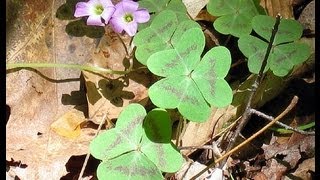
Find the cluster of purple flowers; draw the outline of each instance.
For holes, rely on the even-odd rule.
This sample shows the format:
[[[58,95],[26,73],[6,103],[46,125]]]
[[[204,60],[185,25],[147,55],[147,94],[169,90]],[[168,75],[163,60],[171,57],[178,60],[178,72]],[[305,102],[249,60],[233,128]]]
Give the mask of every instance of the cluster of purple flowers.
[[[76,5],[76,9],[74,15],[76,17],[80,17],[89,16],[87,19],[87,25],[104,26],[109,23],[113,27],[114,31],[120,33],[124,30],[126,32],[131,36],[133,36],[137,33],[138,23],[146,23],[150,18],[149,11],[143,8],[139,8],[139,4],[131,0],[123,0],[115,5],[109,0],[90,0],[87,2],[78,2]]]

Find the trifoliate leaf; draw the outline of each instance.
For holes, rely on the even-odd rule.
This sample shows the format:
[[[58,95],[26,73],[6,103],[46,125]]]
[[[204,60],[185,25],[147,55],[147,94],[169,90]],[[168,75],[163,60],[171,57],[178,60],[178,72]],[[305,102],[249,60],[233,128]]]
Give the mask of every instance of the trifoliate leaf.
[[[310,54],[310,49],[308,45],[296,42],[302,34],[302,27],[297,21],[285,19],[282,19],[279,24],[279,28],[275,36],[275,40],[273,44],[272,48],[267,61],[267,65],[264,70],[265,73],[270,67],[274,74],[281,77],[287,75],[294,66],[299,64],[306,60]],[[265,55],[275,22],[275,19],[269,16],[259,15],[253,18],[252,25],[257,34],[264,38],[264,41],[257,38],[253,36],[249,35],[242,36],[238,41],[239,48],[246,57],[248,57],[248,65],[250,72],[257,74],[259,73]]]
[[[258,14],[257,8],[252,0],[210,0],[207,5],[207,9],[209,13],[215,16],[221,16],[215,20],[213,25],[215,29],[219,32],[223,34],[230,34],[239,37],[243,35],[249,34],[252,30],[251,24],[251,20],[254,16]]]
[[[183,160],[182,155],[176,149],[171,142],[171,121],[168,113],[163,109],[153,109],[147,115],[143,106],[136,104],[130,104],[122,111],[117,121],[116,127],[98,135],[90,144],[90,153],[96,158],[102,160],[102,162],[99,166],[97,172],[99,179],[109,179],[113,177],[117,179],[141,179],[142,176],[147,179],[163,179],[159,169],[165,172],[173,172],[178,171],[182,164]]]
[[[202,122],[206,120],[210,114],[210,105],[207,103],[220,107],[225,106],[231,103],[232,95],[232,91],[228,84],[224,79],[230,67],[231,62],[231,58],[230,54],[226,48],[220,47],[214,48],[207,53],[200,62],[200,56],[203,50],[205,41],[203,33],[200,28],[191,28],[182,34],[181,38],[173,43],[173,49],[160,51],[151,55],[147,62],[148,67],[151,72],[159,76],[166,77],[152,85],[149,89],[149,96],[152,102],[159,107],[172,109],[173,108],[177,108],[182,115],[188,119],[193,121]],[[221,90],[223,92],[216,92]]]
[[[127,153],[115,158],[108,161],[105,161],[99,164],[97,171],[97,176],[99,180],[107,180],[111,179],[126,180],[134,180],[149,179],[162,180],[163,178],[162,174],[152,161],[149,160],[145,155],[140,152],[136,151],[131,152]]]
[[[165,10],[158,14],[152,22],[150,27],[144,29],[136,34],[133,40],[133,42],[137,47],[135,54],[135,56],[140,63],[146,65],[148,57],[154,53],[163,50],[172,48],[171,37],[173,41],[179,40],[182,34],[177,34],[176,37],[173,37],[173,33],[178,29],[178,33],[183,33],[187,29],[191,27],[200,27],[198,24],[191,20],[182,21],[178,27],[178,21],[177,16],[173,11],[169,10]]]

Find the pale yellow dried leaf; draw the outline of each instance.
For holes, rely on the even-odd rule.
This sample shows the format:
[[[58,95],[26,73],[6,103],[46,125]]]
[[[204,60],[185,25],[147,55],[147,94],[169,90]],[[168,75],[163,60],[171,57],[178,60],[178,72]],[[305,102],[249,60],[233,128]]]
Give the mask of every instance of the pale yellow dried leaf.
[[[84,122],[86,120],[82,112],[73,109],[73,110],[70,111],[66,113],[57,120],[50,125],[52,126],[50,126],[53,131],[62,136],[68,138],[75,138],[79,136],[81,132],[81,129],[80,124]]]

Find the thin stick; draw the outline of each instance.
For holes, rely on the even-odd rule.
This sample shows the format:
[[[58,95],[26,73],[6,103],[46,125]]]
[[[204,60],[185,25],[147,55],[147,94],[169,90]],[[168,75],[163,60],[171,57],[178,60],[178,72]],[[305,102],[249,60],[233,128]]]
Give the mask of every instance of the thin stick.
[[[232,154],[237,151],[245,145],[252,141],[254,139],[265,131],[281,119],[294,108],[298,101],[298,97],[296,96],[295,95],[288,107],[279,115],[275,118],[269,123],[253,135],[237,146],[223,155],[223,156],[219,158],[209,165],[204,169],[200,172],[191,178],[191,180],[194,180],[202,174],[208,170],[216,164],[223,160]]]
[[[251,116],[252,115],[250,111],[251,107],[251,104],[253,100],[253,98],[263,78],[264,70],[267,64],[267,60],[271,51],[273,42],[276,34],[278,30],[278,27],[280,23],[280,15],[278,14],[276,18],[276,21],[274,26],[272,32],[270,39],[265,56],[262,63],[259,73],[252,86],[252,89],[248,97],[248,99],[246,107],[238,126],[234,133],[230,139],[229,143],[226,149],[226,153],[227,152],[231,149],[232,149],[235,143],[236,139],[239,135],[242,130],[248,122]],[[226,159],[221,163],[220,167],[223,167],[226,161]]]
[[[186,146],[178,147],[179,150],[183,150],[194,149],[202,149],[213,150],[213,147],[210,145],[205,145],[201,146]]]
[[[175,144],[178,148],[179,144],[180,138],[183,128],[184,124],[184,119],[182,118],[179,119],[177,130],[176,133],[176,140]]]
[[[295,128],[292,127],[285,124],[281,122],[278,122],[277,120],[276,124],[286,129],[291,130],[298,133],[305,135],[315,135],[315,132],[314,131],[310,132],[305,131]],[[251,113],[256,114],[256,115],[261,117],[267,120],[272,121],[274,118],[271,116],[264,114],[264,113],[254,109],[250,109]]]
[[[84,163],[83,164],[82,168],[79,175],[78,180],[81,180],[84,173],[85,168],[88,162],[90,155],[90,151],[89,151],[86,156],[85,159]],[[106,114],[103,115],[105,116],[103,116],[98,128],[96,133],[93,139],[98,135],[102,127],[102,126],[105,122],[106,118]]]

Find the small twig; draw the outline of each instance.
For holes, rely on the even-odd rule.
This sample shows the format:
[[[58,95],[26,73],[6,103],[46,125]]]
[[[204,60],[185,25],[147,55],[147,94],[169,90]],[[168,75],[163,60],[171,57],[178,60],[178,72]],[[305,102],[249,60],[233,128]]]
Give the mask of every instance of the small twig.
[[[269,123],[253,135],[240,144],[234,148],[227,152],[222,156],[209,165],[204,169],[200,172],[191,178],[191,180],[194,180],[202,174],[208,170],[216,164],[228,157],[232,154],[237,151],[245,145],[252,141],[254,139],[265,131],[281,119],[294,108],[298,101],[298,97],[296,96],[295,95],[288,107],[279,115],[275,118]]]
[[[314,130],[313,132],[309,132],[305,131],[295,128],[292,127],[285,124],[281,122],[277,121],[276,124],[288,130],[291,130],[304,135],[315,135],[315,134]],[[261,117],[267,120],[272,121],[274,118],[271,116],[267,115],[262,112],[258,111],[254,109],[250,109],[251,113],[256,114],[256,115]]]
[[[85,168],[88,162],[90,155],[90,151],[89,151],[86,156],[85,159],[84,163],[83,164],[82,168],[79,175],[78,180],[81,180],[84,173]],[[108,115],[104,114],[104,116],[103,116],[98,128],[94,137],[93,136],[93,140],[99,133],[101,129],[103,124],[105,123],[106,117]]]
[[[229,130],[236,125],[236,124],[241,118],[241,116],[239,117],[227,127],[223,130],[212,137],[211,139],[214,139],[219,136],[225,133]]]
[[[229,42],[231,38],[231,35],[229,34],[226,40],[223,45],[224,46],[226,46]]]
[[[179,120],[177,129],[176,134],[176,140],[175,145],[178,147],[179,146],[181,134],[183,130],[184,129],[186,124],[185,123],[185,119],[181,117]]]
[[[178,147],[179,150],[183,150],[196,149],[202,149],[213,150],[213,147],[210,145],[205,145],[201,146],[186,146]]]

